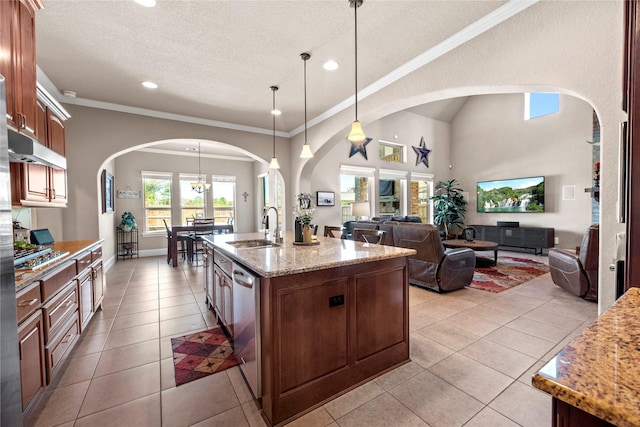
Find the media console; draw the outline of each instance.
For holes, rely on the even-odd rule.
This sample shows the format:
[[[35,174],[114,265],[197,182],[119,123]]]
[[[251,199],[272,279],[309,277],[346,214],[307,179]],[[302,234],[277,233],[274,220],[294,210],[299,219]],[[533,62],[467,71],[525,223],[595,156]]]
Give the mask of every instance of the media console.
[[[492,241],[497,243],[501,246],[522,248],[527,249],[533,249],[536,254],[542,254],[543,250],[554,247],[554,228],[530,227],[511,227],[484,225],[471,225],[476,231],[476,238],[479,240]]]

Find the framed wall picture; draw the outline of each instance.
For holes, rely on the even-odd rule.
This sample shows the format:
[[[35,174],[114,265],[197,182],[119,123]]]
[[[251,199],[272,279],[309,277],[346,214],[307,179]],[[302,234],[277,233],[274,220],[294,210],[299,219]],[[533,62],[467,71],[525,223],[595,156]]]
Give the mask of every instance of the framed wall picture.
[[[114,176],[105,170],[102,170],[102,213],[110,213],[114,211]]]
[[[317,193],[317,206],[334,206],[335,204],[335,193],[333,192],[319,191]]]

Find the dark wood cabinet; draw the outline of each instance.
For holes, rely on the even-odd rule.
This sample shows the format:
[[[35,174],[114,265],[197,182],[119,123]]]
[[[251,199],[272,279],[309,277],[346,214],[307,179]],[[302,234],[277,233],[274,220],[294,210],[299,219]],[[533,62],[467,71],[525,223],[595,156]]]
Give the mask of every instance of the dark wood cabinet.
[[[261,277],[260,307],[262,356],[262,408],[267,419],[274,425],[283,423],[297,414],[384,371],[409,361],[409,314],[408,263],[406,258],[395,258],[296,274],[269,278]]]
[[[35,39],[35,12],[43,7],[41,0],[5,0],[0,3],[0,13],[2,28],[0,35],[0,48],[3,52],[4,59],[0,60],[0,71],[7,79],[6,101],[7,105],[7,121],[10,126],[31,137],[39,139],[37,134],[36,99],[36,62]]]
[[[2,0],[0,4],[0,49],[3,53],[0,57],[0,73],[6,77],[6,101],[8,126],[36,140],[60,154],[65,155],[64,118],[46,105],[54,105],[36,88],[35,12],[43,7],[41,0]],[[65,207],[67,203],[67,178],[65,169],[56,169],[41,165],[12,163],[10,168],[12,185],[12,204],[28,206],[56,206]]]
[[[63,169],[57,169],[39,164],[23,163],[10,163],[12,183],[12,204],[26,206],[66,206],[68,200],[67,193],[67,172]],[[44,132],[40,141],[49,148],[64,156],[65,152],[65,132],[64,121],[54,113],[40,99],[37,104],[37,128]]]
[[[20,374],[22,394],[22,410],[26,410],[39,394],[44,390],[46,383],[44,353],[44,343],[43,328],[41,310],[38,310],[34,313],[18,327],[19,352],[20,360]]]
[[[614,425],[590,414],[580,409],[566,403],[554,397],[552,401],[552,427],[614,427]]]

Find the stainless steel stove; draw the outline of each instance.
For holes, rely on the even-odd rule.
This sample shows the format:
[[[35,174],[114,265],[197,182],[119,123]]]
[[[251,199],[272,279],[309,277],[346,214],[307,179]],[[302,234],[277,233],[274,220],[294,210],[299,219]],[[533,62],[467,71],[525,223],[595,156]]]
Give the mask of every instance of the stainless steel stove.
[[[57,251],[53,251],[52,248],[37,247],[30,249],[25,249],[14,251],[14,268],[17,270],[36,270],[44,267],[56,261],[69,254],[69,252]]]

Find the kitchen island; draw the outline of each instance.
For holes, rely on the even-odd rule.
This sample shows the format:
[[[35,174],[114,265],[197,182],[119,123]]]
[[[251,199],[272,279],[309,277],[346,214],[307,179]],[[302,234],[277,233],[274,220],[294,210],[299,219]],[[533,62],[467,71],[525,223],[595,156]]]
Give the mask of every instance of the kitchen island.
[[[638,403],[638,393],[640,389],[640,312],[638,308],[640,301],[640,287],[630,289],[579,336],[563,349],[532,377],[533,386],[550,394],[553,398],[553,425],[566,427],[573,426],[587,427],[598,426],[640,426],[640,407]]]
[[[408,256],[415,254],[415,250],[320,237],[315,245],[294,245],[292,233],[286,233],[282,244],[252,247],[232,242],[257,241],[266,237],[260,233],[220,235],[204,238],[210,258],[205,264],[205,274],[213,277],[214,291],[207,293],[221,321],[234,337],[236,353],[244,351],[237,344],[251,341],[255,347],[255,361],[242,357],[241,369],[266,420],[272,425],[279,425],[289,421],[381,374],[409,361]],[[238,298],[249,299],[243,285],[247,273],[238,275],[243,270],[256,277],[248,281],[255,284],[254,326],[255,338],[249,341],[243,336],[249,328],[241,307],[247,301],[237,301]]]

